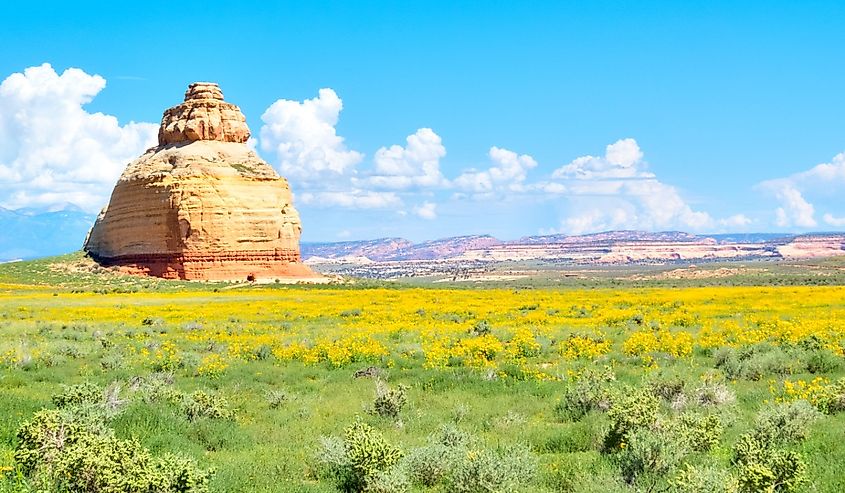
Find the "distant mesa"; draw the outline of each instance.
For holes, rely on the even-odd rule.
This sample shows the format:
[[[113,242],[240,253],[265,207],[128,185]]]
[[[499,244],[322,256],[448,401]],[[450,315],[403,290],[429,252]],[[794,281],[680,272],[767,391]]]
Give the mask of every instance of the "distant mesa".
[[[416,244],[401,238],[388,238],[364,241],[351,241],[332,243],[307,243],[303,245],[303,256],[309,265],[332,264],[361,264],[375,262],[430,261],[476,262],[547,261],[558,263],[589,264],[670,263],[706,260],[786,259],[795,260],[845,255],[845,233],[825,233],[798,235],[766,234],[699,235],[682,232],[609,231],[577,236],[557,235],[531,236],[509,241],[502,241],[487,235],[463,236],[423,242]]]
[[[156,146],[128,165],[116,184],[107,207],[100,213],[86,239],[84,249],[99,264],[118,267],[127,272],[176,279],[199,280],[265,280],[277,278],[320,278],[301,262],[299,244],[301,229],[300,217],[293,205],[289,183],[246,146],[251,133],[238,106],[225,102],[218,84],[198,81],[187,88],[184,102],[164,111]]]

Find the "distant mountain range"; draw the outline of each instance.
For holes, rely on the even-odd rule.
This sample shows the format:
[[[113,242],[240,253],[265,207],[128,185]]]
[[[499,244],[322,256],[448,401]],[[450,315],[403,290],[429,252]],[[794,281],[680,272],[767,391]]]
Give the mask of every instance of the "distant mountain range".
[[[71,252],[80,249],[87,233],[96,216],[69,205],[64,210],[49,212],[41,212],[29,209],[8,210],[0,207],[0,261],[22,260]]]
[[[415,244],[403,238],[388,238],[364,241],[351,241],[332,243],[302,243],[302,257],[309,263],[361,263],[418,260],[493,260],[504,261],[539,260],[584,263],[626,263],[660,261],[777,258],[809,258],[845,254],[845,233],[824,233],[797,235],[758,233],[699,235],[676,231],[658,232],[626,231],[611,231],[578,236],[556,235],[522,237],[518,240],[504,241],[485,235],[463,236],[430,241]]]

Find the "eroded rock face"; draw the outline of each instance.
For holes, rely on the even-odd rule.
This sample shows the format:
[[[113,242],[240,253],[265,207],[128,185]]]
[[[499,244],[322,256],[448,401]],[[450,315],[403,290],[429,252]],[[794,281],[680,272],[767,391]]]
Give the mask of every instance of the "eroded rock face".
[[[185,94],[184,102],[165,111],[162,120],[158,138],[160,146],[188,141],[207,140],[240,143],[246,143],[251,136],[244,116],[238,107],[223,100],[223,94],[217,84],[199,82],[191,84]]]
[[[224,102],[219,86],[209,83],[194,83],[186,91],[185,102],[165,111],[159,134],[159,144],[128,165],[115,187],[108,206],[100,213],[83,247],[96,260],[105,265],[117,265],[126,271],[168,278],[214,280],[250,280],[317,276],[300,261],[299,241],[301,225],[287,182],[245,145],[250,134],[243,115],[237,106]]]

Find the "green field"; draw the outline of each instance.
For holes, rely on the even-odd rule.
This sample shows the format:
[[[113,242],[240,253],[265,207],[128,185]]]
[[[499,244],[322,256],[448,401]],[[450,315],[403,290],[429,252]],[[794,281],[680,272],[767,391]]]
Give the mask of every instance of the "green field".
[[[835,286],[777,286],[770,276],[753,286],[696,286],[693,281],[633,282],[619,286],[604,277],[587,286],[550,287],[539,281],[506,286],[419,287],[371,282],[315,287],[209,284],[140,279],[92,269],[79,255],[0,266],[0,491],[32,491],[397,492],[788,491],[845,492],[845,289]],[[797,266],[779,266],[785,284],[800,284],[798,278],[829,279]],[[813,264],[838,273],[839,262]]]

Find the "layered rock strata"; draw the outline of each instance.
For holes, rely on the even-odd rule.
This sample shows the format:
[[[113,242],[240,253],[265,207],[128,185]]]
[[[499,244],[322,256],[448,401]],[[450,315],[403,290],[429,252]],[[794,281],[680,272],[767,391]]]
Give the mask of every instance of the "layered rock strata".
[[[159,133],[159,144],[128,165],[115,186],[108,206],[101,212],[87,238],[84,248],[100,264],[120,266],[123,271],[167,278],[197,280],[255,280],[281,278],[314,278],[318,276],[301,263],[299,245],[301,226],[288,183],[246,146],[250,133],[239,107],[224,101],[218,84],[196,83],[189,86],[183,103],[165,111]]]

